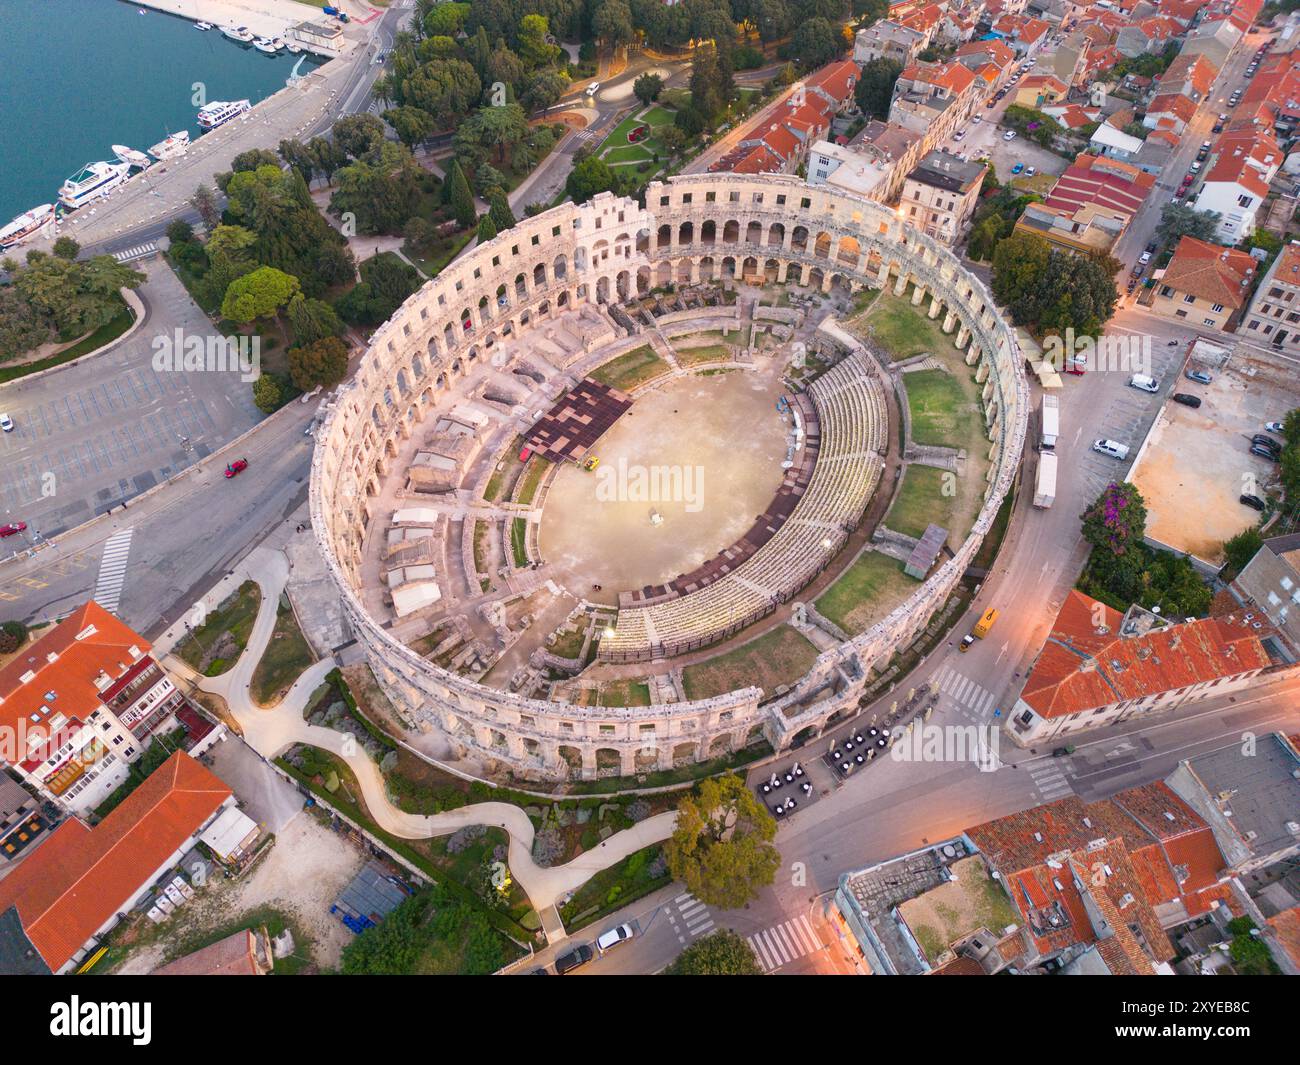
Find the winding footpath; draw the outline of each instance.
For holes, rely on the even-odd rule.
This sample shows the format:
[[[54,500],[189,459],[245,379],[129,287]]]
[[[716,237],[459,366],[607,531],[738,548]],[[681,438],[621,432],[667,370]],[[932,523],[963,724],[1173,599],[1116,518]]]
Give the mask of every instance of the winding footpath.
[[[201,690],[221,697],[244,731],[244,741],[268,762],[299,742],[327,750],[346,762],[355,776],[370,816],[385,832],[408,840],[446,835],[473,824],[503,828],[510,838],[508,860],[511,873],[539,914],[598,873],[643,848],[670,837],[677,814],[671,811],[651,817],[613,836],[560,867],[537,866],[531,855],[535,831],[523,808],[510,803],[486,802],[431,816],[406,813],[390,803],[380,769],[350,735],[307,723],[302,716],[309,699],[337,664],[327,657],[307,668],[277,705],[264,709],[250,697],[251,678],[274,632],[277,605],[288,579],[288,561],[281,551],[258,547],[202,600],[211,610],[247,580],[255,580],[261,591],[261,603],[247,646],[232,669],[217,677],[203,677],[170,652],[185,633],[181,622],[159,638],[155,650],[166,657],[166,668],[192,680]]]

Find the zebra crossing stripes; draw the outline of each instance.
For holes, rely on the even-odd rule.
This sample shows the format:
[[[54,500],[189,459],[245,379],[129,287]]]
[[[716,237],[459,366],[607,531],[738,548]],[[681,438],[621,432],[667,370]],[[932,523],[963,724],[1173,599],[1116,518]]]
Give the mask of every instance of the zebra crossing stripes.
[[[1069,783],[1061,766],[1053,761],[1043,761],[1029,765],[1029,773],[1042,799],[1046,801],[1051,801],[1073,793],[1073,789]]]
[[[111,613],[117,612],[126,574],[133,531],[133,527],[119,531],[106,541],[100,567],[94,598],[96,602]]]
[[[806,915],[801,915],[783,923],[761,931],[746,939],[764,971],[771,972],[799,958],[821,950],[823,946]]]
[[[964,675],[951,670],[944,670],[937,678],[938,689],[952,698],[960,707],[971,712],[976,719],[983,720],[992,710],[996,699],[995,695]]]
[[[693,940],[709,933],[715,926],[711,913],[705,905],[688,892],[677,896],[667,911],[667,919],[677,935],[679,943],[685,944],[689,940]]]
[[[149,242],[113,253],[113,257],[120,263],[124,263],[155,254],[157,250],[157,242]]]

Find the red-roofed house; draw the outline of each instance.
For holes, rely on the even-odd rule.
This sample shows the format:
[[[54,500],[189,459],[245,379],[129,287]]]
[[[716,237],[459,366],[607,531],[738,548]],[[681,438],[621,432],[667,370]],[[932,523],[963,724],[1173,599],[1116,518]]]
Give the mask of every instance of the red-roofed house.
[[[1250,298],[1252,283],[1260,263],[1246,251],[1227,248],[1185,236],[1180,241],[1173,256],[1157,286],[1151,310],[1160,316],[1192,324],[1230,331],[1236,327]]]
[[[1124,231],[1155,182],[1154,176],[1131,165],[1103,157],[1084,154],[1079,156],[1058,180],[1045,202],[1028,205],[1016,224],[1016,231],[1034,233],[1063,249],[1074,252],[1108,251]]]
[[[1204,100],[1213,84],[1218,72],[1215,66],[1204,55],[1189,55],[1184,53],[1179,55],[1165,72],[1158,79],[1160,93],[1185,95],[1198,103]]]
[[[1300,350],[1300,245],[1293,241],[1285,245],[1259,284],[1251,304],[1245,315],[1243,331],[1249,333],[1259,342],[1272,344],[1277,348],[1293,355]],[[1267,589],[1272,593],[1266,605],[1271,617],[1294,644],[1297,619],[1294,613],[1290,619],[1276,613],[1272,600],[1277,598],[1279,607],[1290,597],[1279,598],[1279,593],[1285,594],[1285,587],[1279,581],[1276,588]],[[1283,575],[1290,581],[1291,577],[1283,571]],[[1264,599],[1268,593],[1261,593],[1260,598]],[[1300,552],[1294,557],[1300,561]]]
[[[1068,972],[1143,975],[1169,972],[1168,964],[1175,952],[1164,930],[1208,911],[1212,899],[1220,897],[1226,865],[1207,823],[1164,783],[1154,783],[1122,791],[1111,798],[1087,804],[1074,795],[967,829],[964,834],[998,876],[1022,916],[1030,953],[1020,961],[1023,968],[1051,960]]]
[[[1212,150],[1210,162],[1194,204],[1198,211],[1219,213],[1221,217],[1215,236],[1224,244],[1237,244],[1256,228],[1256,216],[1268,193],[1268,187],[1284,160],[1284,154],[1270,130],[1226,130],[1217,140]]]
[[[1150,101],[1142,124],[1150,129],[1161,128],[1171,129],[1180,135],[1197,112],[1197,104],[1189,98],[1180,94],[1162,93]],[[1160,127],[1161,121],[1167,119],[1173,124]]]
[[[1009,735],[1018,744],[1027,746],[1137,716],[1171,711],[1207,696],[1240,690],[1273,664],[1256,631],[1238,616],[1230,615],[1152,626],[1138,625],[1106,605],[1072,589],[1026,679],[1011,716]]]
[[[126,777],[129,764],[139,759],[154,733],[168,729],[187,700],[149,653],[152,645],[93,600],[79,608],[10,661],[0,672],[0,758],[41,794],[74,812],[84,812],[100,804]]]
[[[925,151],[945,138],[970,116],[977,101],[984,96],[985,81],[960,62],[942,63],[915,63],[905,68],[896,81],[889,116],[890,123],[920,134],[925,138]]]
[[[147,893],[159,878],[169,873],[217,814],[235,801],[230,788],[184,752],[175,753],[92,829],[76,817],[65,822],[0,883],[0,916],[12,911],[28,942],[53,973],[72,971],[107,931]]]

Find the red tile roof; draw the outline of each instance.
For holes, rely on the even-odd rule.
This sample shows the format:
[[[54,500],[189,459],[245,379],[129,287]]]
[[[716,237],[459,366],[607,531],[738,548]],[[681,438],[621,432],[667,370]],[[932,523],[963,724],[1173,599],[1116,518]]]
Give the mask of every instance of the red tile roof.
[[[132,647],[142,655],[151,649],[150,643],[92,600],[79,608],[34,643],[23,650],[0,671],[0,728],[16,729],[20,720],[33,724],[32,715],[43,721],[58,713],[85,716],[102,704],[93,680],[103,671],[114,679],[133,664]],[[25,683],[22,678],[28,671],[35,675]],[[54,691],[55,699],[46,701],[45,694]]]
[[[1076,590],[1071,590],[1054,622],[1053,627],[1026,680],[1020,698],[1043,718],[1056,718],[1267,667],[1271,662],[1254,630],[1234,617],[1200,619],[1171,625],[1141,636],[1119,637],[1120,613]]]
[[[1147,108],[1147,115],[1171,114],[1185,124],[1191,121],[1197,110],[1197,104],[1185,95],[1173,93],[1164,93],[1153,98]]]
[[[152,875],[194,836],[232,794],[224,783],[183,752],[175,753],[93,829],[76,819],[65,821],[50,837],[7,877],[0,881],[0,913],[14,906],[27,936],[51,970],[59,971],[113,915],[121,911]]]
[[[1277,938],[1279,944],[1294,965],[1300,967],[1300,907],[1293,906],[1268,919],[1268,924]]]
[[[1258,263],[1249,253],[1183,236],[1160,282],[1179,292],[1194,295],[1213,303],[1237,309],[1247,304],[1250,293],[1250,280],[1254,277]]]
[[[1096,156],[1081,155],[1060,177],[1046,200],[1048,206],[1074,213],[1086,205],[1093,205],[1132,216],[1136,212],[1154,184],[1154,176],[1126,164]]]

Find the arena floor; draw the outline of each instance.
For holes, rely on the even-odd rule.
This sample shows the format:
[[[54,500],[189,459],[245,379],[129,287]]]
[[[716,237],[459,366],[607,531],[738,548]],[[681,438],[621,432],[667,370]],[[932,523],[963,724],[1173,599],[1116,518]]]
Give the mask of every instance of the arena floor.
[[[716,375],[680,377],[641,397],[593,449],[601,464],[594,474],[568,463],[556,476],[545,502],[540,531],[540,549],[556,581],[574,594],[594,602],[616,604],[618,592],[667,581],[698,566],[741,537],[764,510],[781,484],[790,420],[775,409],[782,390],[777,359],[754,371],[736,370]],[[659,525],[651,523],[656,512],[663,518]]]

